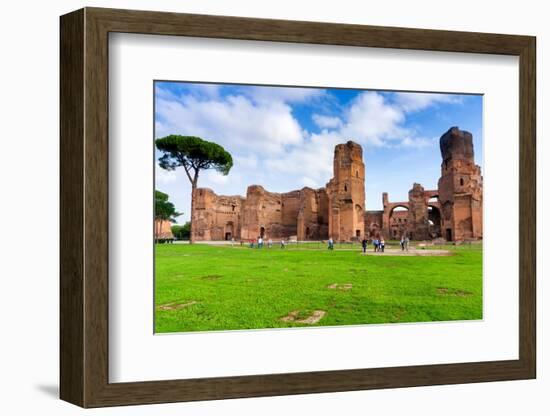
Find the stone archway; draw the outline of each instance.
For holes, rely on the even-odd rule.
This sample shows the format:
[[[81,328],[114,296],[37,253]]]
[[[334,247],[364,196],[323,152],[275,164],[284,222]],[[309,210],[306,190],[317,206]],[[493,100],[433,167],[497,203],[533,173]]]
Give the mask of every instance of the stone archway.
[[[384,237],[389,238],[393,238],[393,235],[392,226],[394,222],[393,219],[397,219],[396,223],[399,224],[398,218],[401,217],[401,224],[406,232],[408,219],[405,221],[404,214],[400,214],[396,217],[394,214],[394,211],[400,212],[402,209],[409,210],[409,203],[404,201],[400,202],[388,202],[386,198],[384,201],[384,209],[382,219],[382,226],[381,233]]]
[[[388,219],[389,225],[388,234],[387,238],[394,239],[399,239],[407,232],[408,228],[408,220],[409,206],[402,204],[397,204],[393,206],[389,212]]]
[[[438,238],[442,237],[442,233],[441,228],[442,221],[441,212],[438,206],[430,204],[428,207],[428,213],[429,233],[432,238]]]
[[[234,224],[232,221],[228,221],[230,222],[227,222],[224,228],[224,238],[227,242],[228,241],[234,238]]]

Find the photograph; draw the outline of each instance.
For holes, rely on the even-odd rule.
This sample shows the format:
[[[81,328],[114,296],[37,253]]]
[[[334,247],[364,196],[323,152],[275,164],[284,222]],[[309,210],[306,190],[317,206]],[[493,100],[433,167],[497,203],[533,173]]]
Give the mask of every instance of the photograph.
[[[154,185],[150,191],[155,214],[150,223],[154,245],[154,333],[327,327],[483,320],[483,94],[401,91],[331,87],[213,83],[155,79],[153,86],[153,113]]]

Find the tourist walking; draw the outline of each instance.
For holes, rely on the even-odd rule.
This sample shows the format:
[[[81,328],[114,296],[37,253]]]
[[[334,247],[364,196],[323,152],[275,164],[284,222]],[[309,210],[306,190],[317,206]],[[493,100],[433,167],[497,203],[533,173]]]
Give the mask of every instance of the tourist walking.
[[[380,241],[380,244],[379,251],[384,252],[385,246],[385,241],[383,237],[382,237]]]
[[[283,239],[281,239],[280,244],[280,248],[283,249],[285,248],[285,240]]]
[[[367,245],[367,241],[366,237],[364,237],[361,243],[362,245],[363,253],[366,253]]]
[[[268,248],[272,248],[273,244],[273,242],[271,238],[268,240]]]
[[[405,250],[408,251],[409,251],[409,240],[408,236],[405,236],[404,244],[405,246]]]
[[[258,248],[262,248],[263,246],[263,239],[260,235],[260,237],[258,237]]]
[[[400,242],[401,248],[403,252],[405,248],[405,238],[406,237],[402,236]]]
[[[333,250],[334,248],[334,243],[332,237],[330,237],[328,241],[328,248],[329,250]]]
[[[376,237],[375,239],[373,239],[374,252],[377,252],[379,248],[379,241]]]

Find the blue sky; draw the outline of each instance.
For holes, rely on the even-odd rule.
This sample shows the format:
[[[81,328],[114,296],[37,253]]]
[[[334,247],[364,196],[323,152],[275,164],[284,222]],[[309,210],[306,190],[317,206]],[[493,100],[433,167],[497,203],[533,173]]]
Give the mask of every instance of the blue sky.
[[[200,173],[199,186],[211,188],[218,194],[245,196],[247,185],[258,184],[273,192],[285,192],[307,186],[315,188],[324,186],[332,176],[333,149],[336,144],[352,140],[362,145],[366,172],[366,209],[382,209],[381,194],[388,191],[390,201],[405,201],[413,182],[421,183],[425,189],[436,189],[440,171],[439,137],[453,125],[473,133],[476,163],[482,166],[482,95],[470,95],[362,90],[353,89],[277,87],[156,81],[155,86],[155,138],[173,134],[198,136],[221,145],[232,154],[235,164],[228,176],[223,176],[213,170]],[[156,188],[169,194],[179,211],[185,213],[177,220],[181,223],[189,219],[190,203],[190,184],[182,169],[169,172],[162,169],[156,164]]]

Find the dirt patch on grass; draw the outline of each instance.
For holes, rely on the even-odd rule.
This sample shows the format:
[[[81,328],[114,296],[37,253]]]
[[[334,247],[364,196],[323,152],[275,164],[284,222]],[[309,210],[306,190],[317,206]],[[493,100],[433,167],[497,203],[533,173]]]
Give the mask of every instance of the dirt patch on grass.
[[[470,296],[474,293],[471,292],[460,290],[445,288],[437,288],[437,290],[438,294],[443,295],[448,295],[460,297],[465,297]]]
[[[210,275],[202,276],[201,279],[204,280],[217,280],[223,277],[221,275],[213,274],[215,275]]]
[[[173,302],[161,305],[158,306],[157,309],[163,311],[171,311],[186,308],[198,303],[199,302],[192,300],[194,301],[190,301],[183,303]]]
[[[465,291],[459,290],[454,292],[455,295],[461,297],[471,296],[472,294],[472,292]]]
[[[336,289],[346,291],[352,290],[353,284],[349,283],[340,284],[336,283],[334,283],[327,286],[328,289]]]
[[[405,314],[405,310],[401,308],[398,309],[394,311],[393,312],[393,322],[399,322],[404,314]]]
[[[312,312],[312,314],[304,318],[300,318],[300,310],[296,310],[291,312],[286,316],[279,319],[284,322],[289,322],[305,324],[311,325],[317,323],[326,315],[326,311],[320,310],[316,310]]]

